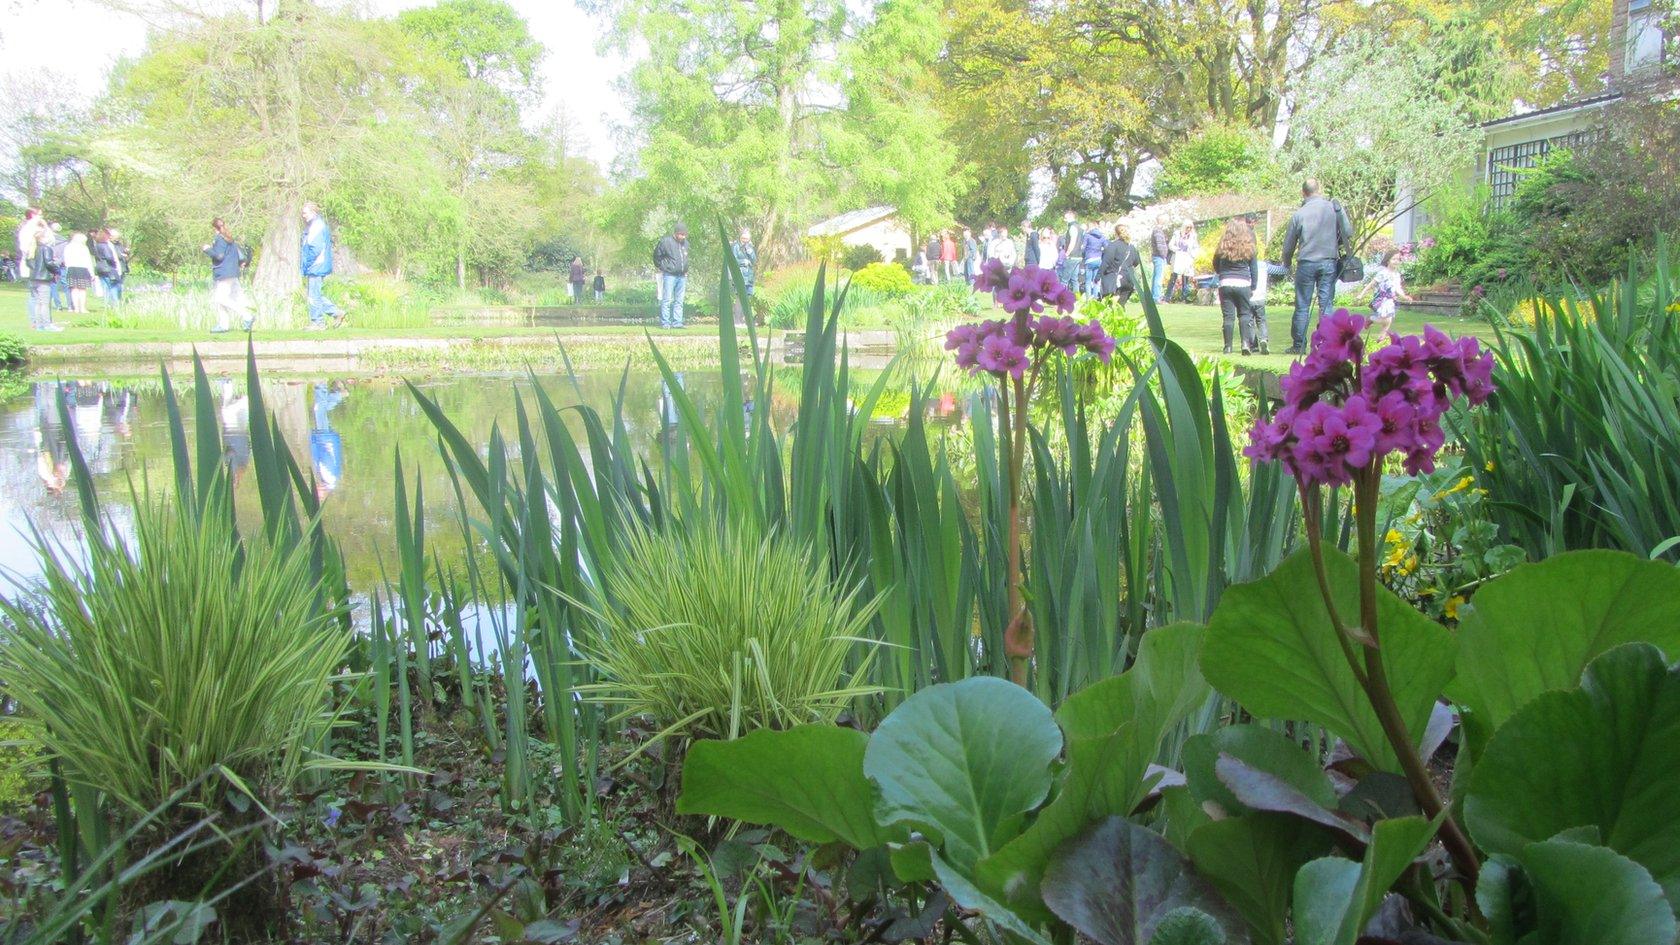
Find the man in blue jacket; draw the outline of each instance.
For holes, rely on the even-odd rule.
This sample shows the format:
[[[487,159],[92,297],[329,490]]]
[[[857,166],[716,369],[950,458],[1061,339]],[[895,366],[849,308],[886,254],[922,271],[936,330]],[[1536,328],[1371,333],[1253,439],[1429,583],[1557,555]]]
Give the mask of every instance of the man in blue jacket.
[[[306,281],[309,316],[309,330],[322,330],[326,328],[326,319],[330,314],[335,320],[335,324],[342,323],[343,318],[337,306],[323,295],[324,278],[333,272],[332,234],[329,227],[313,203],[305,203],[302,212],[304,224],[301,243],[300,260],[301,272]]]

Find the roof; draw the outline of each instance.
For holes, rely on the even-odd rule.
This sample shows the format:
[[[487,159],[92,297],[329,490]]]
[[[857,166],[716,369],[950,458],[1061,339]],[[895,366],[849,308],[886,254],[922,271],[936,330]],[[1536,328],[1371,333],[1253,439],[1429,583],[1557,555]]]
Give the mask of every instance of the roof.
[[[1623,93],[1619,91],[1611,91],[1545,108],[1512,115],[1482,123],[1481,128],[1490,128],[1547,117],[1564,114],[1574,111],[1600,107],[1623,97]]]
[[[853,211],[818,222],[808,229],[807,234],[815,237],[842,235],[896,215],[898,211],[896,207],[887,204]]]

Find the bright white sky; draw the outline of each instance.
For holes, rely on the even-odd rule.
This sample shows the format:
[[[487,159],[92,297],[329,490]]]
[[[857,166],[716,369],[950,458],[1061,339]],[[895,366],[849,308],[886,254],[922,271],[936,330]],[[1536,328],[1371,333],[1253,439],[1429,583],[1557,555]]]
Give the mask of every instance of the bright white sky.
[[[87,101],[103,88],[110,66],[121,56],[137,54],[144,46],[145,27],[138,19],[120,14],[90,0],[8,0],[0,4],[0,72],[46,67],[70,79],[75,88],[65,93]],[[532,33],[549,51],[543,65],[544,100],[536,119],[564,108],[586,141],[588,154],[606,171],[616,153],[612,128],[628,117],[612,84],[625,67],[621,60],[600,56],[595,45],[604,28],[569,0],[509,0],[511,6],[528,20]],[[363,0],[365,8],[385,16],[410,7],[427,5],[427,0]]]

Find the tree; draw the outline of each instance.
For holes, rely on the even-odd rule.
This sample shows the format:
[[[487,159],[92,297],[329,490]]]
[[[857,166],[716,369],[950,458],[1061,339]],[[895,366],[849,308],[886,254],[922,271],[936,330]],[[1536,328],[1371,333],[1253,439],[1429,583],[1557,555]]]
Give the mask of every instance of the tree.
[[[1466,118],[1460,107],[1431,82],[1433,63],[1419,57],[1386,55],[1381,41],[1375,38],[1346,45],[1335,54],[1324,58],[1301,85],[1287,143],[1280,156],[1281,164],[1298,178],[1317,177],[1346,210],[1354,227],[1354,246],[1361,247],[1407,208],[1424,200],[1444,186],[1457,181],[1479,143],[1479,132]]]
[[[696,234],[709,234],[713,220],[737,221],[752,226],[766,263],[797,252],[802,227],[820,216],[872,202],[903,202],[905,211],[925,224],[948,217],[952,193],[940,180],[956,163],[922,76],[938,49],[941,30],[935,0],[891,0],[870,6],[826,0],[607,0],[590,8],[604,12],[612,26],[607,43],[621,50],[646,50],[623,82],[631,106],[630,151],[616,170],[622,186],[608,219],[643,254],[647,245],[679,219],[690,223]],[[693,240],[701,266],[716,251],[709,237]]]
[[[1161,197],[1206,195],[1253,188],[1265,173],[1271,158],[1267,145],[1251,130],[1215,126],[1203,130],[1175,148],[1168,157],[1156,188],[1156,194]]]

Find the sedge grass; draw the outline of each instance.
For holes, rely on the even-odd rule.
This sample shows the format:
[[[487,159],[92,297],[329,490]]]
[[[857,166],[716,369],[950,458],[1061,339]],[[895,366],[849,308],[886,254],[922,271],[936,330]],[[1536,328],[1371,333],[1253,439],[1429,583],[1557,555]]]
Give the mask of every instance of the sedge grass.
[[[834,720],[853,700],[872,691],[865,683],[871,654],[854,661],[854,648],[873,649],[864,639],[876,605],[838,588],[806,546],[773,532],[760,536],[745,528],[705,519],[663,533],[641,528],[628,539],[623,556],[605,578],[609,595],[619,606],[600,614],[600,625],[582,641],[582,650],[603,681],[584,689],[597,700],[618,706],[624,716],[651,716],[665,734],[733,738],[752,730]]]
[[[263,538],[241,539],[223,506],[209,503],[195,515],[179,505],[136,498],[132,540],[121,538],[114,525],[90,534],[84,551],[73,552],[34,533],[43,582],[29,599],[0,600],[0,610],[13,627],[0,641],[0,672],[36,742],[60,766],[67,782],[100,792],[135,815],[154,809],[189,785],[200,784],[184,801],[208,809],[230,786],[261,799],[294,783],[313,764],[335,718],[326,706],[349,643],[334,611],[320,607],[308,543],[279,544]],[[226,773],[216,784],[199,781],[210,769]]]

